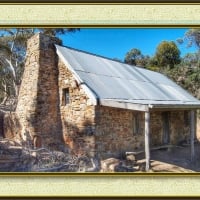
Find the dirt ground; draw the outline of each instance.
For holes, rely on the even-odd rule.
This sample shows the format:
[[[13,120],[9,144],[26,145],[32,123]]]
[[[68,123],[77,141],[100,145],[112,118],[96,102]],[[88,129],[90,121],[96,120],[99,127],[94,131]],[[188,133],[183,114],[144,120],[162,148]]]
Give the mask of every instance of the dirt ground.
[[[0,172],[20,172],[37,171],[41,172],[45,171],[52,172],[84,172],[84,171],[88,172],[88,169],[92,167],[90,159],[83,157],[78,158],[63,152],[55,151],[50,152],[44,149],[37,154],[37,156],[31,156],[30,150],[20,146],[16,146],[14,142],[1,138],[0,141]],[[189,144],[180,146],[168,146],[164,148],[155,150],[151,150],[151,168],[149,172],[156,173],[162,173],[166,172],[177,173],[191,173],[200,172],[200,142],[196,141],[195,144],[195,158],[193,162],[191,162],[191,148]],[[144,152],[132,157],[134,160],[128,160],[124,158],[120,159],[111,158],[110,167],[107,172],[145,172],[145,156]],[[101,165],[99,172],[103,172],[103,165]],[[117,163],[112,163],[114,161]]]
[[[161,149],[159,150],[152,150],[151,153],[151,168],[150,172],[171,172],[180,173],[184,172],[188,173],[195,172],[200,172],[200,143],[196,141],[195,146],[195,158],[193,162],[191,162],[191,149],[190,145],[184,146],[179,146]],[[136,157],[137,159],[136,165],[135,168],[137,171],[144,171],[145,167],[145,163],[144,154],[142,153]]]

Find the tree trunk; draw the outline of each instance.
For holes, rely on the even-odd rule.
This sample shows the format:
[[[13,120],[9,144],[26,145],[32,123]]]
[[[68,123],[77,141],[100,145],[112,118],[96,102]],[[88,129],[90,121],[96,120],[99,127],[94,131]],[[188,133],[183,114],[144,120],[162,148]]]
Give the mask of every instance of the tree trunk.
[[[1,103],[1,104],[5,105],[6,102],[8,98],[7,89],[6,83],[1,85],[3,86],[4,89],[3,94],[4,97]]]

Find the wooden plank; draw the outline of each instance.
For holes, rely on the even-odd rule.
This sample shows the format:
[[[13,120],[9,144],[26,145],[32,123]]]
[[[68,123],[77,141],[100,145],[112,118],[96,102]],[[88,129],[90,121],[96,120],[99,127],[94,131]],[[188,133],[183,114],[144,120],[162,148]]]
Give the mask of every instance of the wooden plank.
[[[129,109],[129,110],[142,111],[149,111],[148,105],[136,104],[131,103],[127,102],[125,102],[115,99],[117,100],[112,99],[114,100],[106,99],[101,99],[100,102],[101,105],[106,106],[118,108]]]
[[[171,145],[161,145],[163,146],[158,146],[151,148],[150,147],[150,152],[153,151],[163,149],[178,148],[185,148],[183,146]],[[125,155],[136,155],[141,154],[146,152],[143,150],[140,151],[136,151],[126,152]]]
[[[165,145],[170,143],[170,132],[169,117],[169,112],[167,111],[163,112],[162,111],[162,116],[163,128],[162,139],[162,143]]]
[[[195,112],[196,111],[192,110],[190,112],[190,136],[191,150],[191,160],[193,163],[195,155],[194,145],[195,131]]]
[[[149,171],[150,167],[150,147],[149,142],[150,126],[150,114],[149,112],[145,112],[145,150],[146,166],[146,171]]]
[[[182,110],[193,109],[198,109],[200,108],[200,104],[195,104],[197,105],[193,104],[183,104],[185,103],[177,105],[173,104],[166,104],[158,105],[160,104],[149,105],[149,107],[152,111],[152,109],[155,110],[168,110],[166,111],[173,110],[178,110],[176,109],[180,110],[178,109]]]

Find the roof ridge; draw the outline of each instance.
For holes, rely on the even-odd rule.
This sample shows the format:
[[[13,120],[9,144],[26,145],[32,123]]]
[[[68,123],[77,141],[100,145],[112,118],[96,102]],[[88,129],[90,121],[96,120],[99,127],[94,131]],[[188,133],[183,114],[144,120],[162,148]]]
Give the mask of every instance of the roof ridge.
[[[58,46],[66,48],[79,52],[84,53],[98,57],[102,58],[116,62],[118,62],[122,64],[128,65],[132,67],[141,68],[141,67],[135,65],[131,65],[122,61],[118,60],[115,60],[111,58],[97,54],[93,53],[83,50],[78,49],[73,47],[71,47],[64,45],[56,45]]]
[[[128,66],[131,67],[138,69],[146,70],[151,72],[160,74],[168,78],[168,79],[170,78],[166,76],[166,75],[159,72],[148,69],[142,66],[132,65],[129,64],[119,60],[115,60],[111,58],[97,54],[93,53],[83,50],[82,50],[72,47],[64,45],[60,45],[54,44],[57,46],[58,46],[66,48],[79,52],[94,56],[109,60],[115,62],[123,64]]]

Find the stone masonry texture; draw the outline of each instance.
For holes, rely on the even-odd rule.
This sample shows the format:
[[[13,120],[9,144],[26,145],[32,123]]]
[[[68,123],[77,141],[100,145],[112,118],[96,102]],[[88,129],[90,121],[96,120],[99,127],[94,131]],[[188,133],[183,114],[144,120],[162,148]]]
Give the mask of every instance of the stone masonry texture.
[[[108,107],[98,106],[96,109],[96,131],[95,129],[97,151],[105,158],[112,157],[120,157],[124,155],[128,151],[140,151],[144,150],[144,112],[140,112]],[[169,123],[170,143],[175,145],[185,141],[186,143],[190,137],[189,123],[185,125],[184,117],[184,113],[189,111],[170,111],[169,114]],[[163,126],[162,115],[163,111],[154,111],[150,113],[150,147],[163,145],[162,139],[163,135]],[[133,118],[136,113],[139,117],[140,129],[135,133],[133,132],[134,128]]]
[[[59,82],[58,80],[59,86],[60,110],[62,123],[62,127],[63,135],[65,143],[69,146],[72,151],[77,154],[88,154],[92,156],[94,155],[95,143],[95,139],[94,135],[95,129],[95,106],[92,105],[89,99],[82,88],[77,83],[73,76],[66,66],[59,60],[58,69],[59,67]],[[64,97],[64,91],[66,88],[69,89],[69,94],[70,98],[69,100],[69,104],[65,104],[63,97]]]
[[[54,44],[60,44],[59,40],[45,36],[41,34],[36,34],[28,41],[26,62],[16,112],[11,114],[4,114],[3,122],[4,120],[4,129],[1,134],[6,137],[21,138],[21,140],[28,141],[37,147],[46,146],[57,146],[65,144],[74,154],[84,154],[92,157],[98,154],[102,159],[110,157],[121,157],[128,151],[139,151],[144,150],[144,112],[134,111],[124,109],[101,106],[100,105],[94,106],[82,88],[75,79],[72,73],[68,68],[56,54]],[[168,110],[168,119],[170,138],[169,137],[170,144],[178,144],[184,141],[188,141],[190,136],[189,119],[189,112],[184,110],[178,111],[174,110],[172,111]],[[159,110],[150,112],[150,147],[163,145],[163,134],[164,130],[163,113],[165,111]],[[67,90],[69,93],[69,103],[65,99]],[[136,123],[138,126],[136,130]]]
[[[28,40],[27,49],[27,54],[24,72],[19,94],[18,103],[16,110],[16,113],[22,126],[21,136],[24,140],[28,140],[29,137],[31,141],[35,138],[39,140],[41,144],[49,146],[49,145],[53,145],[61,142],[62,138],[61,127],[60,110],[59,106],[58,81],[58,70],[57,65],[58,59],[56,55],[55,50],[54,43],[59,43],[58,39],[54,39],[45,36],[41,34],[35,34],[32,38]]]
[[[59,60],[59,83],[60,105],[62,124],[64,139],[71,149],[77,153],[86,153],[90,155],[99,154],[101,157],[106,158],[113,156],[121,157],[127,151],[135,151],[144,150],[144,112],[134,111],[116,108],[101,106],[93,106],[82,88],[77,83],[72,74],[68,69],[63,62]],[[185,123],[184,114],[185,112],[189,115],[188,111],[170,111],[169,114],[169,121],[170,143],[175,144],[189,140],[189,123]],[[162,115],[163,111],[153,111],[151,114],[151,121],[150,129],[151,127],[150,145],[155,146],[162,145],[163,126]],[[63,93],[65,88],[69,88],[70,100],[68,105],[63,104]],[[133,118],[137,114],[140,127],[137,133],[133,133],[134,127]]]

